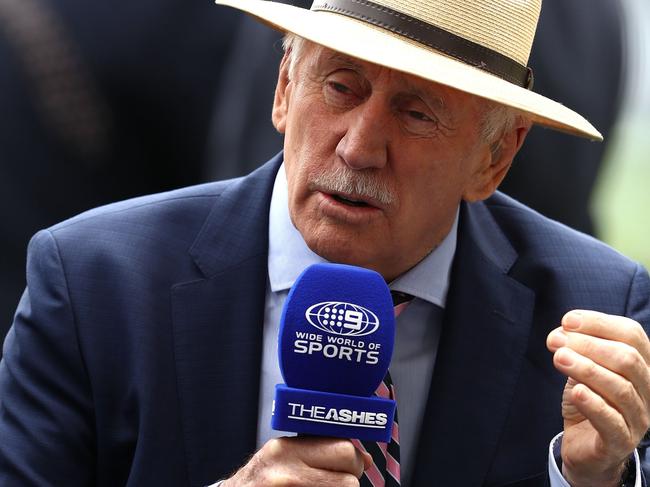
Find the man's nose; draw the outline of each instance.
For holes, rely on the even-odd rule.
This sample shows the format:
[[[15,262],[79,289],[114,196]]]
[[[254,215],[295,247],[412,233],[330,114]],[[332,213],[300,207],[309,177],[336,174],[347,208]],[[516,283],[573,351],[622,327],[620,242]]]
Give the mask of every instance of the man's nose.
[[[375,100],[372,96],[362,104],[356,107],[345,115],[347,124],[345,134],[339,142],[336,149],[336,155],[342,159],[351,168],[357,170],[369,168],[380,168],[386,165],[388,158],[388,137],[390,113],[380,99]]]

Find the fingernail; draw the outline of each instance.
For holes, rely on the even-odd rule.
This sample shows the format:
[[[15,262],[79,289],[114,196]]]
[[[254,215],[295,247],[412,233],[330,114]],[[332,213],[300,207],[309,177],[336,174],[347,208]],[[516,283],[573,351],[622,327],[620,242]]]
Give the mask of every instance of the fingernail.
[[[573,311],[565,315],[562,325],[567,329],[575,330],[579,328],[582,323],[582,313],[575,311]]]
[[[554,348],[560,348],[566,345],[568,337],[562,330],[556,330],[551,333],[549,340],[549,344]]]
[[[561,348],[556,353],[556,360],[562,365],[568,367],[572,366],[574,363],[573,353],[569,349]]]

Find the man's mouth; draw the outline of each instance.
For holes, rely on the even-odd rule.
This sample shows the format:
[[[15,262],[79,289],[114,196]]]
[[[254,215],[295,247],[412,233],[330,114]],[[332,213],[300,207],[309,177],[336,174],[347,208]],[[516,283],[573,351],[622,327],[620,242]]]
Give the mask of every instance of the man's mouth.
[[[358,207],[369,207],[370,205],[364,201],[351,199],[346,198],[340,195],[334,194],[330,195],[337,201],[349,206]]]

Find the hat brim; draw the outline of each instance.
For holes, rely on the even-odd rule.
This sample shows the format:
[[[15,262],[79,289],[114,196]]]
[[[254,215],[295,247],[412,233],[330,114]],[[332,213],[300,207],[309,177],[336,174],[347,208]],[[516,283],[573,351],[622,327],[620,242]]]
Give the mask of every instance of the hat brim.
[[[244,11],[276,29],[285,32],[290,32],[316,43],[359,59],[407,73],[454,88],[516,109],[526,113],[534,123],[571,134],[599,141],[603,139],[599,131],[582,116],[559,103],[433,50],[369,24],[334,13],[314,11],[266,0],[215,0],[216,4],[232,7]]]

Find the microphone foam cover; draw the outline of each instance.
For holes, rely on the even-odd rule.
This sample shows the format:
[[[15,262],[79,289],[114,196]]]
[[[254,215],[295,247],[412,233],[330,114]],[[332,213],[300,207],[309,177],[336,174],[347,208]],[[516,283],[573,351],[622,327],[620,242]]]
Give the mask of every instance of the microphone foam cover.
[[[281,319],[279,339],[279,360],[281,371],[287,386],[293,388],[369,397],[372,395],[386,374],[392,355],[395,331],[394,311],[390,291],[381,275],[371,270],[340,264],[316,264],[307,268],[296,281],[287,298]]]

